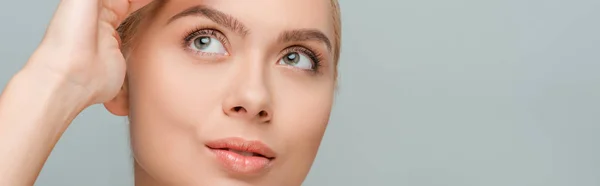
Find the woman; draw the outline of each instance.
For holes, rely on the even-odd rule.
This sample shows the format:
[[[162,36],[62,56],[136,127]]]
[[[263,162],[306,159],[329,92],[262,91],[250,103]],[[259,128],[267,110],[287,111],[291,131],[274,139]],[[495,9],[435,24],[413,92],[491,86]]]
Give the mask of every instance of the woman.
[[[71,121],[84,109],[93,104],[102,103],[114,115],[130,117],[131,143],[135,161],[135,185],[300,185],[305,178],[315,157],[329,118],[336,81],[340,42],[340,21],[338,3],[333,0],[267,0],[255,1],[163,0],[159,1],[141,0],[62,0],[42,42],[25,66],[9,83],[0,98],[0,185],[32,185],[50,152]]]

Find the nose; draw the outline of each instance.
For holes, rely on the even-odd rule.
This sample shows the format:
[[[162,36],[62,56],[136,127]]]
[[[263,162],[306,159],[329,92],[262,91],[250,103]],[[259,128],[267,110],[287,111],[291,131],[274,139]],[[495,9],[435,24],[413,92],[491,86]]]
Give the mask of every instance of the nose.
[[[252,122],[269,123],[273,115],[273,111],[271,109],[271,95],[263,77],[257,73],[253,73],[256,75],[242,77],[238,77],[234,86],[223,102],[223,112],[228,116],[234,118],[252,121]]]

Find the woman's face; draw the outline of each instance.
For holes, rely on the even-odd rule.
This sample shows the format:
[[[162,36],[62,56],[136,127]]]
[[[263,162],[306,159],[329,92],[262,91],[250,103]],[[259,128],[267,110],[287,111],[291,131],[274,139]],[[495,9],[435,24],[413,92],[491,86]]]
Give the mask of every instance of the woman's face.
[[[136,181],[141,182],[152,182],[170,185],[300,185],[306,176],[315,157],[329,119],[335,87],[334,36],[331,1],[327,0],[264,0],[248,1],[226,0],[170,0],[161,5],[153,18],[138,29],[134,47],[129,54],[128,65],[128,87],[120,96],[105,105],[111,112],[130,115],[132,147],[136,161]]]

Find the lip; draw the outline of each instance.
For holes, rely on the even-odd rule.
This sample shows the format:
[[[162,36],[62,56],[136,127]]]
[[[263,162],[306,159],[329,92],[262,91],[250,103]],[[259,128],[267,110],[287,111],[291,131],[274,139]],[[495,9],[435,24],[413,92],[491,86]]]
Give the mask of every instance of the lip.
[[[227,138],[213,141],[206,143],[206,147],[215,154],[218,161],[225,168],[230,172],[242,174],[255,174],[268,169],[276,156],[273,150],[263,143],[259,141],[251,141],[240,138]],[[243,155],[237,152],[247,153]],[[247,156],[252,152],[253,156]]]

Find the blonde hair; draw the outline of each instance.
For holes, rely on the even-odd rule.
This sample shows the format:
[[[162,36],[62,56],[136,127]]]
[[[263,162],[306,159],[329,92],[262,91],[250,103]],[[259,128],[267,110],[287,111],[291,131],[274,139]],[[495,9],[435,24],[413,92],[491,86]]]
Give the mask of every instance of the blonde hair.
[[[164,0],[155,0],[150,4],[143,8],[135,12],[125,19],[122,23],[117,29],[119,35],[122,42],[122,48],[124,53],[128,53],[131,49],[131,45],[134,41],[137,30],[143,20],[145,20],[141,18],[149,18],[151,19],[154,14],[166,1]],[[334,39],[333,43],[334,55],[333,57],[335,66],[337,66],[339,60],[341,44],[341,18],[340,9],[339,5],[338,0],[330,0],[331,4],[332,12],[332,16],[334,32]],[[336,72],[337,75],[337,69]]]

